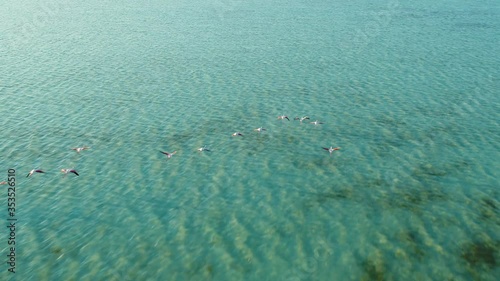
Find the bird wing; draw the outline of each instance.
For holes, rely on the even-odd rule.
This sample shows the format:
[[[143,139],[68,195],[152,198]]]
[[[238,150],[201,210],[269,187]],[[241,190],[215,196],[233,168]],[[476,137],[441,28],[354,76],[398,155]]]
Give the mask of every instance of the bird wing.
[[[70,170],[70,172],[75,174],[75,175],[79,176],[78,172],[75,170]]]

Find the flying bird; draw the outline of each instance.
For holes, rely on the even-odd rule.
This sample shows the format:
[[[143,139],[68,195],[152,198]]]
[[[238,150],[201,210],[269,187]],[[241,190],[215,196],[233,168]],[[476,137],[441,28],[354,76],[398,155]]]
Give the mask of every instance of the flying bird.
[[[261,127],[258,128],[254,129],[254,130],[259,132],[260,133],[263,131],[267,130]]]
[[[236,132],[231,135],[233,136],[243,136],[243,134],[239,132]]]
[[[330,157],[331,156],[333,152],[340,149],[340,147],[334,147],[336,148],[332,147],[328,148],[324,147],[322,147],[323,149],[328,151],[330,153]]]
[[[196,149],[201,152],[206,151],[211,151],[207,148],[205,147],[207,146],[203,146],[203,147]]]
[[[26,177],[30,177],[31,176],[35,173],[46,173],[43,171],[38,169],[34,169],[32,170],[28,173]]]
[[[90,147],[85,146],[81,147],[71,148],[71,149],[76,151],[78,153],[84,150],[90,149]]]
[[[316,120],[317,121],[311,122],[310,123],[315,125],[322,124],[324,123],[322,122],[320,122]]]
[[[73,173],[77,176],[79,176],[78,172],[74,169],[61,169],[61,172],[65,174],[65,175],[69,173]]]
[[[176,151],[169,153],[170,152],[159,151],[163,154],[166,155],[167,158],[171,158],[175,153],[176,155]]]
[[[301,123],[303,120],[310,119],[308,116],[302,116],[304,117],[295,117],[294,120],[299,120]]]
[[[280,117],[279,115],[277,119],[282,120],[287,119],[289,121],[291,120],[287,117],[289,116],[282,115]]]

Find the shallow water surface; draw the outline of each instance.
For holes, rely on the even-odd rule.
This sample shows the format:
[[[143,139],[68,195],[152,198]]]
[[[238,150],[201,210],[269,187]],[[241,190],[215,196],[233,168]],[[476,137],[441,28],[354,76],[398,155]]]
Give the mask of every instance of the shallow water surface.
[[[0,114],[3,118],[0,167],[6,179],[9,167],[17,170],[17,274],[9,274],[5,262],[1,267],[0,279],[37,280],[495,280],[500,274],[500,202],[499,180],[500,160],[499,3],[489,0],[476,3],[457,1],[411,3],[397,0],[363,1],[216,1],[78,2],[67,0],[11,2],[0,13]],[[81,176],[60,174],[61,168],[76,168]],[[43,168],[47,173],[24,177],[32,168]],[[77,153],[69,148],[87,145],[92,149]],[[158,151],[178,151],[170,160]],[[321,147],[342,147],[331,155]],[[7,240],[2,239],[2,253],[8,253]],[[200,153],[196,149],[205,145],[211,150]],[[292,117],[311,116],[302,123]],[[276,119],[286,113],[293,121]],[[267,129],[261,134],[253,130],[259,126]],[[7,206],[6,191],[0,204]],[[240,130],[244,137],[230,136]],[[324,124],[311,125],[316,119]]]

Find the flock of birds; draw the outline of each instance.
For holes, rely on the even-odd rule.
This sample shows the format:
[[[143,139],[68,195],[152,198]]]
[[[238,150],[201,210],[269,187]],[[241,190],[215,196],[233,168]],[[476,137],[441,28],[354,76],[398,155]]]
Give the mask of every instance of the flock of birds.
[[[335,147],[331,146],[329,147],[321,147],[325,150],[329,152],[331,157],[333,152],[340,149],[340,147]],[[170,159],[171,157],[177,153],[177,151],[170,152],[162,151],[160,149],[160,153],[164,154],[166,157]],[[302,117],[295,117],[294,120],[298,120],[302,123],[304,120],[308,120],[310,119],[307,115]],[[289,117],[285,115],[279,115],[277,119],[282,121],[286,119],[286,120],[290,121]],[[260,127],[253,130],[259,133],[260,133],[267,130],[263,127]],[[211,151],[205,146],[198,148],[197,150],[201,152],[206,151]],[[243,133],[239,132],[236,132],[231,135],[234,137],[243,136]],[[316,125],[323,124],[323,122],[320,122],[317,120],[309,123]]]
[[[79,176],[79,173],[74,169],[66,168],[60,170],[65,176],[69,173],[72,173],[76,175],[77,176]],[[42,170],[38,169],[32,169],[27,175],[26,177],[30,177],[31,176],[35,173],[46,173]],[[75,152],[79,153],[84,150],[90,149],[90,147],[86,146],[81,147],[72,148],[70,149],[77,151]]]
[[[77,177],[80,174],[74,169],[70,168],[66,168],[60,170],[65,176],[70,173],[75,174]],[[321,148],[329,152],[331,157],[333,152],[340,149],[340,147],[335,147],[331,146],[329,147],[323,147]],[[45,171],[40,169],[32,169],[27,175],[26,177],[29,177],[37,173],[45,173]],[[70,148],[78,153],[91,148],[87,146]],[[169,152],[163,151],[159,151],[168,158],[170,158],[177,153],[177,151]],[[295,117],[294,120],[299,120],[301,123],[305,120],[311,119],[307,116],[302,117]],[[285,115],[278,116],[278,120],[286,120],[290,121],[289,117]],[[200,152],[207,151],[211,151],[205,146],[196,149]],[[243,136],[243,133],[239,132],[236,132],[231,135],[234,137],[239,137]],[[267,129],[260,127],[253,130],[261,133]],[[323,122],[315,121],[309,123],[316,125],[323,124]],[[0,184],[1,185],[7,184],[7,181],[1,181]]]
[[[79,176],[79,174],[75,169],[69,168],[65,168],[60,170],[64,175],[65,177],[68,173],[72,173],[76,175],[77,176]],[[26,177],[29,177],[35,174],[36,173],[47,173],[43,170],[39,169],[32,169],[27,175]],[[90,149],[90,147],[86,146],[81,147],[71,148],[71,149],[77,151],[75,152],[79,153],[84,150]],[[5,185],[9,183],[6,181],[2,181],[1,180],[0,185]]]

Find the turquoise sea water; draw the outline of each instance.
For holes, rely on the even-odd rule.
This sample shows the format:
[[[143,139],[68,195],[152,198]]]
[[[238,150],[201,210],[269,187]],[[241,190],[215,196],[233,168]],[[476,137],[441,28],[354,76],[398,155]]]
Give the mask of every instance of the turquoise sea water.
[[[6,180],[9,167],[17,170],[16,274],[8,273],[8,265],[2,261],[0,280],[373,280],[498,280],[500,256],[500,3],[496,1],[408,1],[396,0],[314,1],[296,0],[144,1],[2,1],[0,11],[0,114],[1,118],[0,181]],[[276,119],[281,115],[312,117],[303,123]],[[0,245],[4,261],[10,248],[3,230]],[[2,219],[6,224],[7,192],[1,192]],[[61,168],[76,168],[81,176],[60,174]],[[32,168],[43,168],[47,173],[24,177]],[[92,148],[78,154],[69,148],[86,145]],[[340,146],[331,156],[320,147]],[[178,151],[170,160],[158,151]],[[196,149],[205,145],[212,151],[200,153]],[[268,129],[260,134],[252,130],[259,126]],[[308,123],[315,120],[325,123],[317,126]],[[230,137],[238,130],[244,137]]]

